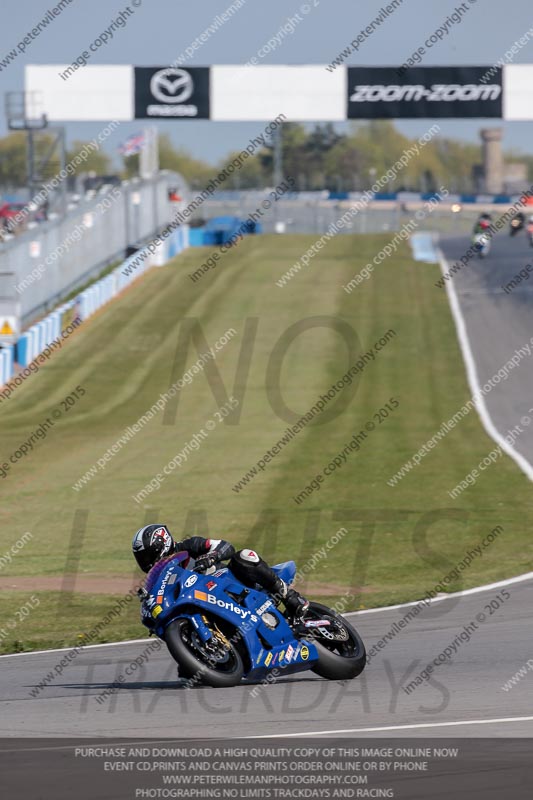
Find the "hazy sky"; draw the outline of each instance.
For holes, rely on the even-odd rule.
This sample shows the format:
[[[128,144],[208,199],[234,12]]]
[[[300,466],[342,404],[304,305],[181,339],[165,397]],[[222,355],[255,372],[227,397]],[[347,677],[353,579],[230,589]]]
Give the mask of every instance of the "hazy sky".
[[[124,28],[117,31],[111,41],[92,56],[90,64],[127,64],[161,66],[172,63],[209,24],[231,4],[231,0],[197,0],[193,3],[170,0],[136,0],[141,3]],[[512,4],[496,0],[478,0],[459,25],[454,25],[444,40],[425,55],[424,65],[491,65],[533,24],[532,0],[513,0]],[[329,64],[367,25],[389,0],[307,0],[312,9],[275,51],[260,60],[261,64]],[[1,92],[23,90],[24,64],[70,63],[103,31],[127,4],[127,0],[74,0],[0,75]],[[244,6],[198,49],[186,65],[245,64],[299,9],[302,0],[247,0]],[[349,65],[398,66],[461,4],[452,0],[403,0],[403,4],[348,60]],[[258,123],[188,121],[158,121],[161,130],[169,133],[174,143],[185,147],[193,155],[213,163],[257,133]],[[54,0],[24,0],[5,2],[0,29],[0,61],[55,4]],[[519,122],[442,120],[442,134],[478,142],[478,129],[485,124],[504,126],[504,146],[533,154],[533,123]],[[68,141],[92,138],[103,126],[99,123],[66,123]],[[116,146],[128,136],[142,128],[143,120],[124,124],[108,139],[108,150],[116,156]],[[427,128],[426,120],[397,122],[398,127],[408,135],[422,134]],[[514,63],[533,63],[533,40],[518,53]],[[7,133],[3,108],[0,114],[0,135]],[[344,131],[348,124],[339,122],[337,128]]]

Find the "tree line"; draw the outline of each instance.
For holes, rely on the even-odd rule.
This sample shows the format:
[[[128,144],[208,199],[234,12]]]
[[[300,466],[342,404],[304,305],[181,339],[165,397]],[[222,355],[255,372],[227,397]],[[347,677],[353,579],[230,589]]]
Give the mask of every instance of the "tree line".
[[[354,122],[347,133],[338,133],[332,123],[318,124],[311,128],[298,123],[285,123],[281,130],[283,174],[294,178],[296,191],[327,190],[337,192],[365,190],[393,164],[414,141],[397,130],[393,121],[380,120],[369,122]],[[423,148],[417,158],[413,158],[390,186],[391,191],[430,192],[445,184],[451,192],[478,191],[474,177],[475,167],[481,163],[481,146],[445,137],[436,137]],[[184,149],[175,146],[167,133],[159,137],[160,168],[180,173],[193,189],[201,189],[213,175],[238,155],[239,151],[231,152],[215,166],[195,157]],[[27,182],[26,139],[24,132],[14,132],[0,139],[0,190],[23,187]],[[269,142],[254,157],[249,159],[225,181],[228,189],[259,189],[273,185],[273,143]],[[119,168],[109,154],[102,149],[93,152],[85,163],[78,168],[82,173],[120,174],[124,179],[138,174],[138,155],[123,158]],[[507,162],[520,161],[527,163],[530,182],[533,178],[533,157],[510,151],[505,154]],[[86,142],[74,141],[66,153],[67,163],[78,154]],[[59,172],[60,164],[53,158],[48,164],[44,180]],[[46,150],[53,141],[44,134],[40,139],[40,147]]]

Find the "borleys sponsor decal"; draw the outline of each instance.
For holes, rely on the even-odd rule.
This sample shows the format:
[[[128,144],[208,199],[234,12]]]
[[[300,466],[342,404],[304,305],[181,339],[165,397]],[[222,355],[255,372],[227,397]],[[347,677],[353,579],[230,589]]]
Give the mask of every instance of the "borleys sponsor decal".
[[[195,590],[194,595],[195,598],[216,606],[229,610],[244,619],[245,619],[249,616],[252,621],[256,622],[258,618],[254,615],[251,615],[251,611],[244,609],[230,601],[226,601],[218,598],[214,595]]]

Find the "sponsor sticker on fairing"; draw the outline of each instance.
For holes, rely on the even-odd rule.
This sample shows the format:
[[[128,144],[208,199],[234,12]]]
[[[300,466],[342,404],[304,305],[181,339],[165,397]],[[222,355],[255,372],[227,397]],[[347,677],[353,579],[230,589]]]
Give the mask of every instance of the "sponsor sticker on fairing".
[[[244,609],[230,601],[226,601],[218,598],[214,595],[195,590],[194,593],[195,598],[216,606],[229,610],[244,619],[245,619],[252,613],[248,610]],[[255,615],[251,615],[251,620],[255,622],[257,621],[257,617]]]
[[[166,586],[170,583],[170,579],[174,573],[173,574],[172,569],[167,571],[162,581],[161,585],[159,589],[159,594],[157,598],[157,603],[163,603],[163,597]]]
[[[213,577],[219,577],[227,573],[228,572],[228,568],[222,568],[213,573]]]
[[[270,664],[273,658],[273,656],[271,652],[269,652],[266,657],[264,662],[266,667],[268,667]]]
[[[192,575],[185,581],[184,585],[187,589],[191,587],[196,583],[198,579],[198,575]]]
[[[260,608],[257,609],[256,614],[260,616],[262,614],[269,608],[272,606],[272,602],[269,598]]]
[[[210,582],[207,582],[206,586],[209,591],[213,590],[217,585],[217,583],[212,581],[208,581]]]
[[[289,645],[286,652],[285,657],[285,662],[290,663],[295,653],[295,651],[292,645]]]

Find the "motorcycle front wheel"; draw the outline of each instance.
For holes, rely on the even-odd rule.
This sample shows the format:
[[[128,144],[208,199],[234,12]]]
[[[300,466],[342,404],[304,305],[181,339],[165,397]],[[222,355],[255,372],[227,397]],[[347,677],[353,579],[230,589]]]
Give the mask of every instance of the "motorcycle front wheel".
[[[339,614],[333,610],[319,603],[311,602],[305,616],[305,620],[326,620],[330,622],[329,626],[310,629],[313,633],[305,638],[311,638],[317,649],[319,658],[312,671],[324,678],[335,680],[345,680],[355,678],[364,670],[366,663],[366,652],[364,644],[357,631]]]
[[[179,665],[179,675],[196,683],[218,688],[225,688],[237,685],[242,679],[244,672],[244,666],[240,655],[233,642],[221,633],[214,621],[210,620],[213,636],[208,642],[203,642],[189,619],[177,619],[170,623],[165,632],[165,641],[171,655]]]

